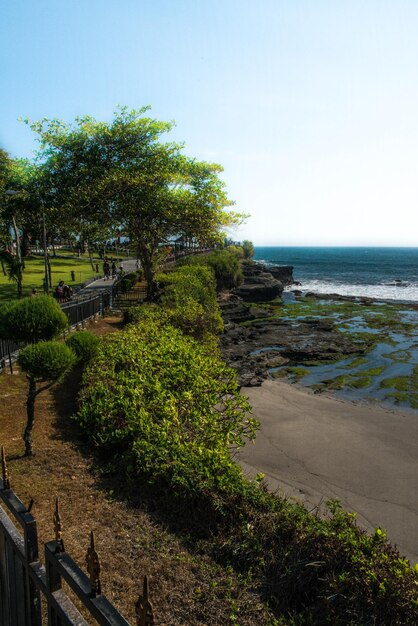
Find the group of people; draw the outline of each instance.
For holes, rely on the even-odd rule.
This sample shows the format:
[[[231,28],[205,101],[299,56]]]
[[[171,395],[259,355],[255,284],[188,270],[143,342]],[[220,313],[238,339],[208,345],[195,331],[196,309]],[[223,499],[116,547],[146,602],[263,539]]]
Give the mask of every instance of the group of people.
[[[63,280],[61,280],[58,285],[55,289],[54,294],[56,298],[60,303],[62,302],[66,302],[72,299],[72,291],[71,287],[66,284],[65,284]]]
[[[116,263],[113,259],[109,262],[106,258],[103,264],[103,269],[104,279],[106,280],[112,278],[116,278],[116,277],[118,273],[118,269]],[[123,275],[124,272],[123,263],[120,263],[119,268],[119,275]]]

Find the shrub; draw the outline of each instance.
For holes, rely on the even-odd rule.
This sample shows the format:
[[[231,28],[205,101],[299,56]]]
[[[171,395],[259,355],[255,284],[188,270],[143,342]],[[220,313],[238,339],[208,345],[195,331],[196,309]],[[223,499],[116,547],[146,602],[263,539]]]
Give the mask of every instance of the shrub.
[[[156,324],[168,325],[169,321],[169,317],[167,311],[153,303],[146,303],[130,307],[124,311],[124,323],[127,324],[137,324],[136,323],[149,321]]]
[[[215,357],[208,355],[200,344],[172,327],[154,321],[150,318],[108,338],[99,348],[99,354],[85,374],[81,408],[77,419],[95,443],[112,453],[125,452],[131,458],[137,477],[150,482],[159,482],[180,492],[197,493],[209,487],[224,489],[240,475],[240,471],[230,459],[230,446],[241,446],[246,437],[253,438],[257,423],[247,415],[249,408],[247,400],[239,395],[235,372]]]
[[[18,362],[21,368],[31,377],[38,381],[57,381],[75,362],[76,358],[72,350],[63,343],[54,341],[48,341],[30,345],[20,351],[18,358]]]
[[[35,400],[37,395],[42,391],[48,388],[55,382],[61,378],[75,363],[76,357],[72,350],[63,343],[51,341],[30,345],[23,349],[18,356],[18,362],[20,366],[27,374],[29,383],[27,405],[27,422],[23,437],[25,445],[25,455],[29,456],[33,455],[33,449],[32,432],[35,419]],[[48,384],[41,388],[37,388],[38,382],[47,382]]]
[[[202,341],[208,333],[219,335],[223,329],[223,323],[216,300],[215,280],[211,268],[203,266],[183,266],[177,270],[163,276],[164,289],[160,299],[161,307],[167,312],[169,323],[186,333]]]
[[[85,331],[80,331],[73,334],[68,338],[66,342],[68,346],[75,354],[77,358],[77,361],[86,364],[96,355],[98,347],[99,341],[98,337],[89,332],[84,330]]]
[[[252,242],[248,240],[244,240],[242,243],[242,247],[244,254],[244,258],[247,259],[251,259],[254,255],[254,246]]]
[[[68,319],[57,302],[52,297],[45,295],[41,295],[33,298],[25,298],[19,301],[3,305],[0,309],[0,336],[5,339],[9,339],[20,344],[24,344],[33,343],[42,340],[50,340],[57,336],[63,330],[68,327]]]
[[[243,277],[237,256],[227,250],[219,250],[206,255],[200,255],[184,259],[183,263],[187,265],[207,265],[213,269],[215,277],[217,290],[228,289],[234,288],[241,282]]]
[[[243,259],[244,257],[244,251],[242,247],[240,246],[233,245],[229,245],[227,248],[227,250],[231,253],[232,253],[239,259]]]

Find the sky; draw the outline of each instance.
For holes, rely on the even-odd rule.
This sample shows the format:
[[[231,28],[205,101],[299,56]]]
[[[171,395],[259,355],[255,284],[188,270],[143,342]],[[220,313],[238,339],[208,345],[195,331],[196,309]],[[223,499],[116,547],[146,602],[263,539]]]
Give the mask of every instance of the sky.
[[[118,103],[133,108],[150,105],[153,118],[176,121],[176,128],[166,139],[185,141],[185,154],[223,165],[222,177],[238,211],[251,214],[245,225],[231,235],[237,240],[250,239],[257,245],[313,245],[418,246],[418,1],[396,0],[95,0],[1,0],[0,5],[0,145],[14,157],[31,157],[37,146],[34,134],[18,118],[59,118],[68,122],[85,113],[109,122]]]

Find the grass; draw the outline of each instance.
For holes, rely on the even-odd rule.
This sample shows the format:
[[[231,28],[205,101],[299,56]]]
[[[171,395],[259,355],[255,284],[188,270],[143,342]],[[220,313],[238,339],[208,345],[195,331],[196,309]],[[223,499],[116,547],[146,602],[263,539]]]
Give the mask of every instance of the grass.
[[[93,270],[88,259],[76,256],[66,256],[65,258],[59,257],[51,257],[52,283],[54,289],[61,279],[71,287],[81,284],[87,280],[98,275]],[[44,257],[31,256],[25,259],[25,269],[23,273],[23,294],[28,296],[34,287],[41,292],[43,291],[44,263]],[[17,290],[16,283],[10,280],[0,272],[0,302],[4,302],[13,299],[17,299]],[[102,262],[98,259],[94,259],[94,263],[99,263],[99,272],[101,275],[102,269]],[[71,273],[72,269],[75,273],[75,280],[71,281]]]

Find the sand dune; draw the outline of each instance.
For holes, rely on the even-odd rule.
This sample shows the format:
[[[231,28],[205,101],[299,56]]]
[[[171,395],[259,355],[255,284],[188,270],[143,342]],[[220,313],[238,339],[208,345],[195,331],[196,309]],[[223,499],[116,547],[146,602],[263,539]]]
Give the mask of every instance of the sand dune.
[[[267,381],[259,388],[242,388],[242,393],[249,397],[255,416],[262,422],[255,445],[248,444],[240,454],[240,462],[245,472],[251,475],[261,471],[265,474],[271,488],[303,501],[310,509],[330,498],[338,498],[346,509],[358,512],[358,522],[369,529],[379,526],[386,528],[390,540],[415,564],[418,559],[418,414],[413,412],[390,411],[380,407],[352,403],[314,394],[281,381]]]

